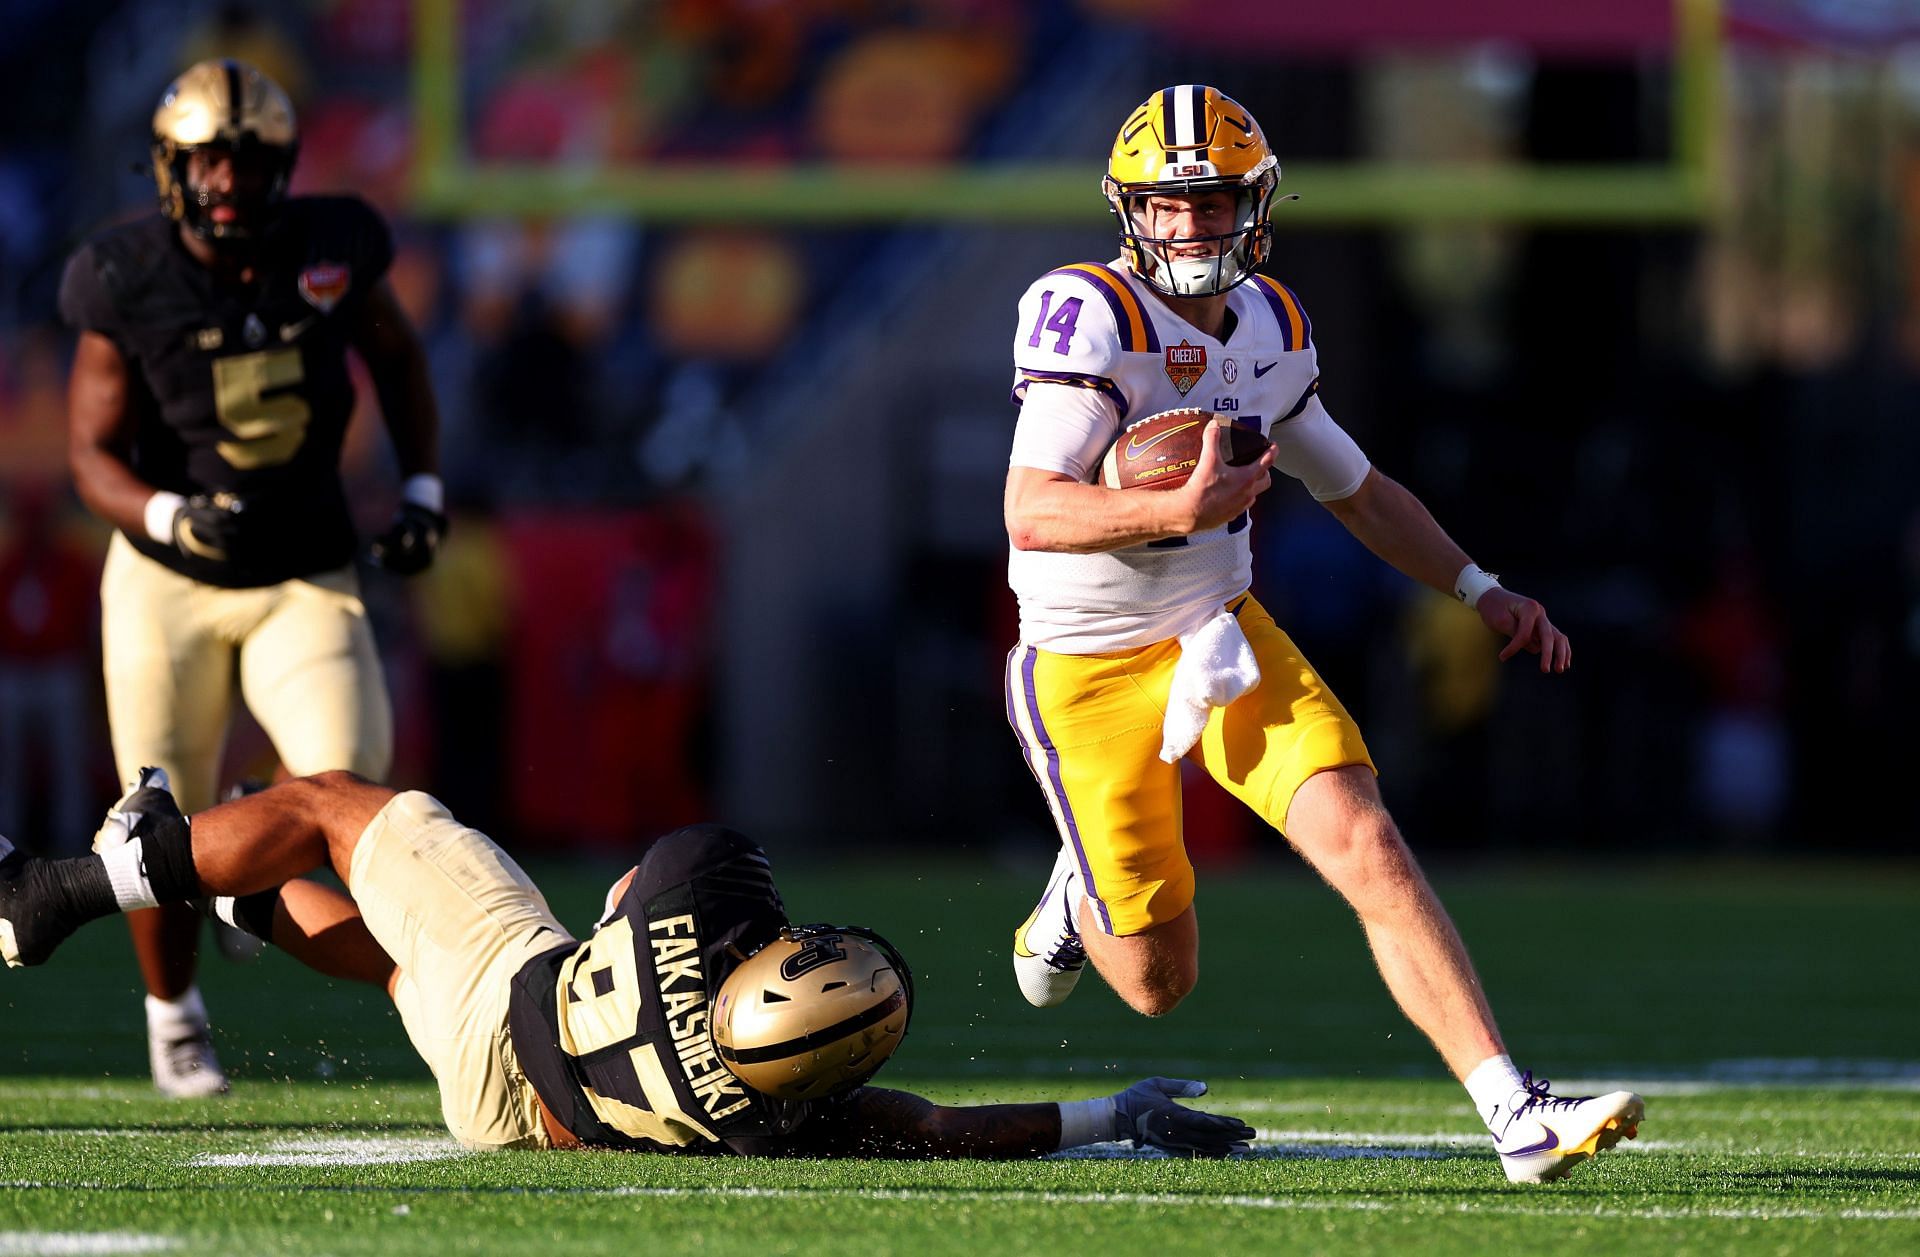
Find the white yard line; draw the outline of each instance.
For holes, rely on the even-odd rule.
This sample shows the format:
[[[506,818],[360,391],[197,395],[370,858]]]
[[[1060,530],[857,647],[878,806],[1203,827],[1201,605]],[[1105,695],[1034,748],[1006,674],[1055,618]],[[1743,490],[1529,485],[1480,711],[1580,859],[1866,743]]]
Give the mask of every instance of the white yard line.
[[[701,1200],[756,1199],[808,1201],[833,1200],[882,1203],[1044,1205],[1068,1204],[1101,1207],[1146,1208],[1184,1207],[1271,1211],[1397,1213],[1431,1216],[1484,1215],[1621,1220],[1705,1220],[1920,1221],[1920,1208],[1843,1208],[1702,1206],[1698,1207],[1624,1206],[1570,1201],[1563,1205],[1495,1202],[1448,1203],[1409,1198],[1333,1199],[1256,1195],[895,1188],[657,1187],[632,1186],[608,1188],[509,1188],[512,1194],[574,1198],[681,1198]],[[408,1194],[409,1188],[371,1185],[333,1185],[311,1189],[333,1194]],[[0,1188],[39,1188],[61,1190],[115,1190],[111,1185],[82,1182],[60,1183],[0,1182]],[[68,1249],[72,1252],[155,1251],[151,1249]],[[0,1249],[0,1257],[41,1249]],[[131,1237],[136,1240],[156,1240],[155,1248],[172,1244],[157,1237]]]
[[[263,1148],[237,1153],[207,1153],[190,1158],[185,1164],[198,1168],[224,1168],[270,1166],[358,1166],[441,1161],[470,1154],[448,1138],[305,1138],[280,1141]]]
[[[0,1257],[64,1257],[77,1254],[151,1253],[178,1248],[183,1241],[170,1237],[126,1232],[32,1232],[0,1231]]]
[[[1454,1204],[1394,1199],[1353,1200],[1244,1195],[1190,1195],[1171,1193],[1093,1193],[915,1189],[785,1188],[628,1188],[606,1189],[614,1196],[723,1198],[814,1199],[824,1198],[923,1203],[1032,1203],[1138,1207],[1176,1206],[1323,1212],[1406,1212],[1433,1215],[1445,1214],[1568,1217],[1611,1219],[1672,1219],[1769,1220],[1782,1219],[1896,1221],[1920,1220],[1920,1209],[1848,1209],[1699,1207],[1689,1208],[1583,1205],[1559,1207],[1483,1202]]]

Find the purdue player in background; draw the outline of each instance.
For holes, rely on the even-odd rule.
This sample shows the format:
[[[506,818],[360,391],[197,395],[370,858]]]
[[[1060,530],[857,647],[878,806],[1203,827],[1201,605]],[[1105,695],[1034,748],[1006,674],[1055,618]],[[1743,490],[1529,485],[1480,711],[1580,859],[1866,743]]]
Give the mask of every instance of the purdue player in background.
[[[950,1107],[866,1084],[906,1037],[914,986],[903,958],[877,934],[852,928],[790,926],[765,853],[742,834],[714,825],[689,826],[659,839],[608,894],[604,914],[585,942],[572,938],[519,867],[484,835],[461,825],[430,795],[395,792],[340,771],[298,780],[182,818],[159,770],[147,769],[108,815],[95,854],[61,861],[30,859],[0,839],[0,953],[10,966],[39,965],[82,923],[104,915],[206,896],[227,921],[262,936],[327,975],[377,983],[390,993],[410,1039],[436,1077],[448,1130],[469,1148],[591,1148],[695,1154],[1023,1157],[1118,1138],[1186,1154],[1218,1156],[1245,1149],[1255,1132],[1238,1119],[1189,1110],[1175,1101],[1204,1094],[1203,1084],[1155,1077],[1108,1096],[1073,1102]],[[347,894],[300,876],[322,866],[339,875]]]
[[[1250,508],[1276,467],[1296,478],[1358,538],[1408,577],[1461,598],[1501,640],[1501,660],[1530,651],[1549,674],[1568,667],[1571,647],[1537,601],[1506,589],[1470,561],[1411,493],[1376,469],[1324,409],[1311,325],[1296,295],[1258,270],[1270,251],[1278,162],[1252,114],[1214,88],[1189,84],[1157,91],[1130,114],[1115,138],[1103,187],[1119,229],[1121,257],[1051,270],[1026,291],[1014,342],[1016,422],[1004,503],[1022,637],[1008,657],[1006,713],[1059,826],[1062,848],[1045,893],[1014,939],[1016,979],[1034,1005],[1064,1000],[1088,960],[1132,1007],[1151,1016],[1171,1011],[1199,979],[1194,872],[1183,847],[1179,759],[1191,758],[1284,837],[1356,910],[1387,988],[1473,1097],[1511,1181],[1554,1179],[1636,1130],[1644,1105],[1634,1093],[1562,1098],[1513,1066],[1462,940],[1381,802],[1368,749],[1347,710],[1251,593]],[[1114,491],[1089,482],[1103,455],[1135,420],[1185,406],[1223,414],[1268,436],[1273,448],[1248,466],[1228,466],[1209,423],[1198,463],[1186,483],[1166,492]]]
[[[95,235],[69,261],[60,290],[61,315],[80,333],[70,379],[70,465],[81,499],[115,528],[102,579],[102,641],[110,732],[122,781],[145,765],[163,765],[190,814],[212,805],[235,686],[294,775],[340,768],[379,778],[388,770],[392,738],[388,699],[352,564],[357,545],[337,464],[354,398],[346,352],[354,349],[368,366],[405,478],[398,518],[372,546],[375,560],[402,574],[424,569],[446,527],[437,464],[438,419],[420,346],[383,277],[393,255],[389,230],[375,211],[355,197],[287,197],[299,139],[289,97],[259,70],[227,59],[196,63],[167,88],[153,117],[152,166],[162,213]],[[175,905],[129,918],[145,986],[154,1083],[169,1096],[205,1096],[227,1090],[195,982],[199,925],[192,911]]]

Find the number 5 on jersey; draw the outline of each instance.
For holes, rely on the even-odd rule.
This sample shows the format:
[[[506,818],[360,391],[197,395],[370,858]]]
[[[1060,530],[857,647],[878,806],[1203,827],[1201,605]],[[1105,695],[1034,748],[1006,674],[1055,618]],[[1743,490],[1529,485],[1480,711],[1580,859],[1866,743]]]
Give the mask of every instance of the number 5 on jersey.
[[[288,391],[303,382],[304,370],[299,350],[288,347],[216,359],[212,363],[216,412],[220,422],[235,439],[216,446],[223,459],[236,469],[245,470],[278,465],[289,461],[301,446],[311,415],[309,404],[298,393]]]

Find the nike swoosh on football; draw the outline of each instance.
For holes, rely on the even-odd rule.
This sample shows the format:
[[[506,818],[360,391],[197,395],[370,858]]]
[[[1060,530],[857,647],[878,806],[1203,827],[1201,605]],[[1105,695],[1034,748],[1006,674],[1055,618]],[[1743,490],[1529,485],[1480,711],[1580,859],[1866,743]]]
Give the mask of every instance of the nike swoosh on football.
[[[1136,458],[1157,444],[1175,435],[1198,425],[1198,420],[1161,433],[1142,444],[1136,438],[1130,437],[1127,446],[1127,458]]]
[[[1279,364],[1277,360],[1263,365],[1256,363],[1254,369],[1254,377],[1257,379],[1263,376],[1275,366]]]
[[[1500,1149],[1500,1156],[1521,1156],[1556,1150],[1560,1145],[1560,1138],[1552,1129],[1543,1125],[1542,1129],[1546,1132],[1545,1138],[1538,1143],[1517,1149]]]

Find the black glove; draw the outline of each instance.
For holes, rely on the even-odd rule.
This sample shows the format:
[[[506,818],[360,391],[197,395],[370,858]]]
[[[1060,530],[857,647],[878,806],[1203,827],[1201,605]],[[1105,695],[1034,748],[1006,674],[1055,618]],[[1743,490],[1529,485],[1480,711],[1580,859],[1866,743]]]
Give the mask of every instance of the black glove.
[[[1195,1098],[1207,1092],[1204,1082],[1156,1077],[1137,1083],[1114,1096],[1116,1137],[1132,1139],[1135,1147],[1147,1145],[1185,1156],[1222,1157],[1235,1152],[1247,1152],[1256,1131],[1237,1118],[1191,1110],[1175,1102],[1176,1098]]]
[[[184,555],[220,563],[232,562],[237,556],[241,537],[240,518],[245,509],[243,501],[234,495],[222,492],[213,495],[197,494],[191,497],[175,512],[172,523],[172,536],[175,547]]]
[[[448,530],[449,522],[445,515],[416,503],[403,501],[390,527],[372,542],[370,549],[372,559],[378,565],[399,575],[410,576],[425,570],[433,561],[438,545]]]

